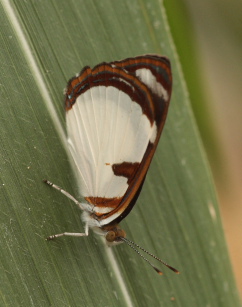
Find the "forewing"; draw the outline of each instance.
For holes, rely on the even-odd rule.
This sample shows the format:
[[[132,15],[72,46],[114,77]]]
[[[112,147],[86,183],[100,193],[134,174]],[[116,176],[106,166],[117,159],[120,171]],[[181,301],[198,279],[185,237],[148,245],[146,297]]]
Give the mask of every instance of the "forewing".
[[[143,56],[132,59],[128,59],[120,62],[103,63],[92,69],[88,67],[84,68],[80,75],[70,80],[66,92],[66,117],[69,148],[74,162],[82,194],[87,200],[96,206],[96,213],[104,225],[111,223],[117,219],[121,220],[130,210],[139,192],[158,142],[166,116],[170,95],[171,88],[167,85],[171,80],[169,66],[166,59],[155,56]],[[165,72],[169,82],[162,82]]]

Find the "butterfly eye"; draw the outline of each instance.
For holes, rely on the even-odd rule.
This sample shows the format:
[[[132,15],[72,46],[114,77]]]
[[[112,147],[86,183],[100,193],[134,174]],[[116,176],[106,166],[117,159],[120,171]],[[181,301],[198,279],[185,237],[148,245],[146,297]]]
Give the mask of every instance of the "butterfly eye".
[[[113,242],[115,240],[116,236],[115,232],[113,231],[108,231],[106,235],[106,240],[109,242]]]

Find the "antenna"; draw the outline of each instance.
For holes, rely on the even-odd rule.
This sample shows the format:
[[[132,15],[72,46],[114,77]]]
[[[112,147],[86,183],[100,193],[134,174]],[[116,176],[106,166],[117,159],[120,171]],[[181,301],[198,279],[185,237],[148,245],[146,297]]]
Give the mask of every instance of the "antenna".
[[[146,250],[137,244],[128,239],[123,237],[119,237],[119,239],[126,243],[129,246],[144,260],[151,265],[156,272],[160,275],[164,275],[162,274],[164,273],[157,268],[146,258],[134,247],[136,247],[138,248],[147,254],[160,262],[167,267],[173,271],[177,274],[180,274],[180,272],[176,269],[169,265],[165,262],[151,253]]]

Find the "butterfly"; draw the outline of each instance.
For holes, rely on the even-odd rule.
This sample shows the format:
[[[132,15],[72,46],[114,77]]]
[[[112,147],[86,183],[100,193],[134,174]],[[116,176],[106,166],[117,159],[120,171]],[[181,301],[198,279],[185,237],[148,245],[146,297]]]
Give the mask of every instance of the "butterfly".
[[[126,232],[118,225],[129,213],[135,204],[140,193],[149,167],[157,146],[166,119],[172,88],[172,77],[169,59],[158,55],[143,55],[109,63],[102,63],[92,68],[85,66],[78,75],[69,80],[65,93],[65,103],[67,134],[67,141],[73,166],[84,202],[80,202],[58,186],[47,180],[44,181],[54,188],[60,191],[73,201],[83,211],[82,219],[85,224],[85,233],[64,233],[48,236],[49,240],[65,235],[74,236],[88,236],[89,228],[106,238],[106,242],[110,246],[124,242],[131,247],[161,275],[161,271],[157,268],[136,249],[138,248],[162,263],[175,272],[180,272],[130,240],[126,238]]]

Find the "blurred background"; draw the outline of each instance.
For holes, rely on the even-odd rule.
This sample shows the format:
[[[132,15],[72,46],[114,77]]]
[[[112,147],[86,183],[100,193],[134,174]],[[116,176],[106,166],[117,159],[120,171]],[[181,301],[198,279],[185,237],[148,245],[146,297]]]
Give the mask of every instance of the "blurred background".
[[[224,228],[232,263],[240,294],[242,294],[242,168],[242,100],[241,96],[242,88],[242,2],[235,0],[185,0],[181,1],[165,0],[165,5],[169,21],[186,79],[189,79],[189,92],[194,112],[212,170],[219,200]],[[197,71],[202,73],[197,77]]]

